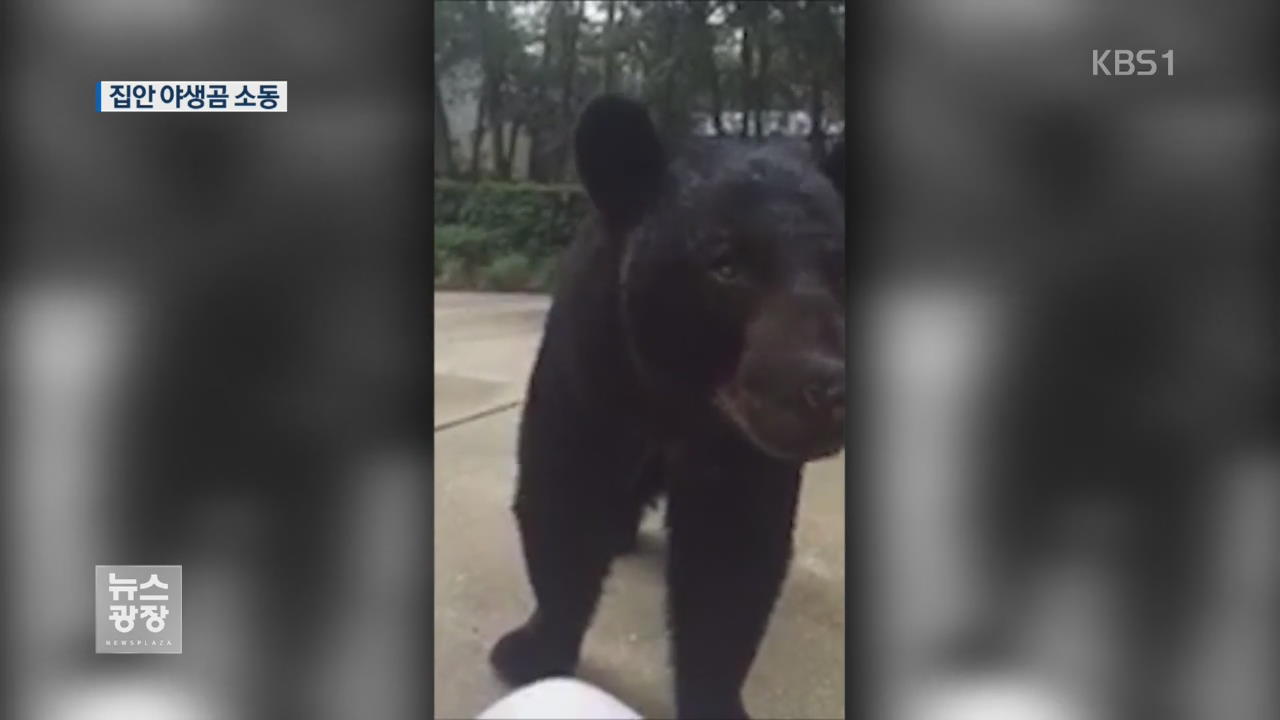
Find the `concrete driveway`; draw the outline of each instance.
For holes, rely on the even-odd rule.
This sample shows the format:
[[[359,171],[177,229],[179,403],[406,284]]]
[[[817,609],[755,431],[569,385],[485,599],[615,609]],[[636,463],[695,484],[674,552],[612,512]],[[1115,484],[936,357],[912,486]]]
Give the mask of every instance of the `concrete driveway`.
[[[533,606],[510,508],[514,486],[516,429],[519,403],[533,361],[548,300],[543,296],[469,293],[435,293],[435,394],[434,617],[435,717],[472,718],[507,691],[490,670],[486,657],[489,646],[504,632],[525,618]],[[844,718],[844,597],[845,549],[843,456],[807,469],[792,571],[746,688],[747,707],[759,718]],[[657,513],[649,518],[640,554],[617,561],[585,645],[580,675],[613,693],[651,719],[674,716],[664,606],[664,542]]]

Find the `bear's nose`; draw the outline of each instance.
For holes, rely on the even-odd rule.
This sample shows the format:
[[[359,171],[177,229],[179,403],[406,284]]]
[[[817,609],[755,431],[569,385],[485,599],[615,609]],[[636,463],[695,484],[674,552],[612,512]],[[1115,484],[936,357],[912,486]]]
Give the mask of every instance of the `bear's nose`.
[[[836,367],[828,365],[817,372],[805,383],[802,391],[805,403],[810,410],[825,413],[843,413],[846,401],[846,384],[843,365]]]

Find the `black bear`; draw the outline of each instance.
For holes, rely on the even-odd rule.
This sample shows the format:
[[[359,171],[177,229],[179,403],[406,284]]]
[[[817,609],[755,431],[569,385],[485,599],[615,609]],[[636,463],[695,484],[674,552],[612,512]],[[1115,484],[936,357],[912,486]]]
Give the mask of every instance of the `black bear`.
[[[802,145],[690,142],[678,152],[663,145],[643,105],[617,96],[601,96],[584,108],[574,137],[578,171],[596,211],[566,255],[524,405],[518,445],[519,475],[514,510],[537,606],[529,620],[496,643],[490,659],[504,680],[516,685],[573,671],[611,559],[631,545],[644,507],[657,493],[666,493],[670,538],[666,575],[679,717],[746,718],[741,691],[787,571],[802,468],[809,461],[838,453],[845,444],[846,295],[843,148],[819,164]]]

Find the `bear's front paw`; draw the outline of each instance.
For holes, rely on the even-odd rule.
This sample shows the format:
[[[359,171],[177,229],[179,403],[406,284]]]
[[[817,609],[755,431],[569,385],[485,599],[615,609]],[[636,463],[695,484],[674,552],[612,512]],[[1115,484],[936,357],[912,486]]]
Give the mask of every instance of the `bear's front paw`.
[[[570,653],[558,651],[527,624],[510,632],[497,642],[490,655],[490,662],[503,680],[511,686],[522,686],[545,678],[572,675],[578,659]]]

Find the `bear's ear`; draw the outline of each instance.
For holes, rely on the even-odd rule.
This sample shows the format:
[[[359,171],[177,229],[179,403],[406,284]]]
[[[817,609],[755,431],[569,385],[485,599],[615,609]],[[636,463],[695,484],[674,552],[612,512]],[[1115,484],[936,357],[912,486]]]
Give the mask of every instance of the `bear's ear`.
[[[847,159],[845,141],[841,138],[821,162],[822,169],[842,197],[846,197],[846,173]]]
[[[575,135],[575,152],[578,173],[593,203],[609,226],[615,229],[627,228],[638,222],[658,193],[666,167],[664,149],[646,108],[640,103],[615,95],[605,95],[593,99],[581,113]]]

